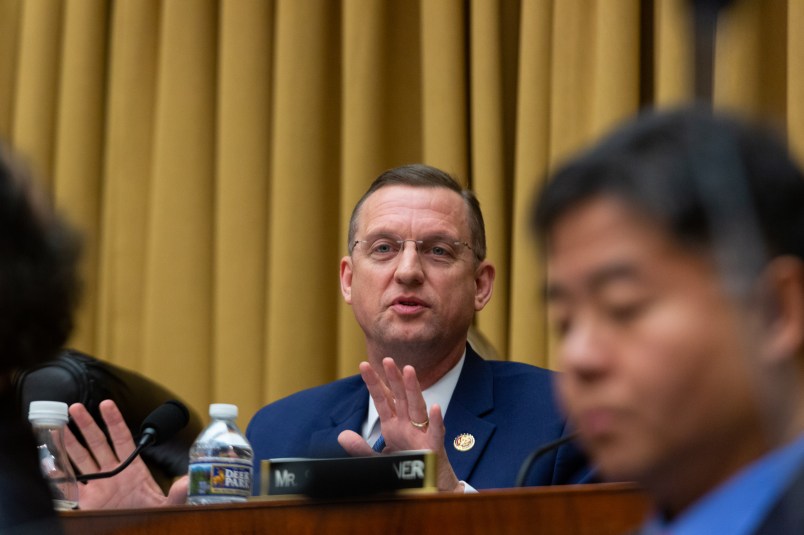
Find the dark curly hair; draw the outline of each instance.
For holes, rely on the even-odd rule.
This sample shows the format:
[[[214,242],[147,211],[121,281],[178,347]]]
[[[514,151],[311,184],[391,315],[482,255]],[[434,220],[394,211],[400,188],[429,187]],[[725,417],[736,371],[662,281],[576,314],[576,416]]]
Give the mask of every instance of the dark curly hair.
[[[0,352],[0,374],[32,367],[55,356],[65,342],[73,326],[72,314],[79,298],[79,286],[77,269],[80,247],[78,236],[54,210],[48,199],[33,181],[30,175],[8,148],[0,145]]]

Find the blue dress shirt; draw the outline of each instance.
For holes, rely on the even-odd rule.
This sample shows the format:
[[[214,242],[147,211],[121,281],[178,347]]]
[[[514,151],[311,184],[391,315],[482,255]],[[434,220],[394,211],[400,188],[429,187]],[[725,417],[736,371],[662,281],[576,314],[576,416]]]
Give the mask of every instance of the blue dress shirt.
[[[785,490],[804,462],[804,433],[792,442],[781,448],[773,451],[746,467],[700,500],[672,521],[667,521],[657,517],[650,520],[640,533],[644,535],[708,535],[714,533],[734,535],[748,535],[755,531]]]

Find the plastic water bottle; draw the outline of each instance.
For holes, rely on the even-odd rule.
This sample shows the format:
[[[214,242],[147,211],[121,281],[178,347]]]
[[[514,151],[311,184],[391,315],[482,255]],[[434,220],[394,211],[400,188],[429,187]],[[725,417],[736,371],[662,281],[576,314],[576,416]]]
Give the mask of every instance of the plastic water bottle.
[[[251,495],[253,468],[253,452],[252,447],[236,425],[235,420],[238,414],[238,406],[229,404],[211,404],[209,410],[211,422],[200,434],[190,449],[189,472],[188,503],[195,504],[210,504],[230,502],[243,502]]]
[[[68,420],[68,407],[66,403],[54,401],[32,401],[29,407],[29,420],[32,426],[36,441],[42,473],[49,482],[54,503],[54,508],[58,510],[68,510],[77,508],[79,493],[75,475],[65,449],[64,442],[64,428]]]

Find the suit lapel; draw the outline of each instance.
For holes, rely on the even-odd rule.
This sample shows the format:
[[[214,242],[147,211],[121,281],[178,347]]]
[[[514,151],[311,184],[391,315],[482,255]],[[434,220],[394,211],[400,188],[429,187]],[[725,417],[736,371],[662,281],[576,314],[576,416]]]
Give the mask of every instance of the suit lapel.
[[[450,462],[458,478],[462,480],[468,480],[497,426],[481,418],[493,409],[493,378],[487,369],[486,363],[467,344],[467,353],[459,379],[448,407],[445,422],[446,433],[445,438],[445,445]],[[474,445],[465,452],[455,446],[455,439],[462,434],[470,434],[474,439]]]
[[[360,434],[368,409],[368,391],[359,375],[357,379],[362,386],[345,395],[341,400],[333,405],[328,418],[329,425],[316,430],[311,433],[309,446],[307,455],[312,458],[333,457],[343,457],[347,455],[337,441],[338,435],[345,430],[352,430]]]

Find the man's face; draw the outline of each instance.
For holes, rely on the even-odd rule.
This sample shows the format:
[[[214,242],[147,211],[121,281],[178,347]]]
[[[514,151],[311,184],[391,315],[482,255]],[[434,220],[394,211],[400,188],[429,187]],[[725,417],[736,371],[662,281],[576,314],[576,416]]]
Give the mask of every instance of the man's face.
[[[597,198],[581,204],[560,217],[549,236],[548,297],[551,320],[558,332],[558,346],[563,373],[558,384],[563,405],[580,432],[582,442],[605,476],[612,479],[695,487],[695,478],[716,479],[728,474],[752,446],[744,443],[746,434],[761,435],[753,392],[748,324],[740,308],[724,294],[712,262],[677,245],[662,228],[613,199]]]
[[[360,241],[350,255],[341,260],[341,287],[346,302],[352,305],[357,320],[365,334],[370,356],[375,348],[385,356],[395,356],[398,365],[409,363],[418,368],[432,366],[432,352],[448,353],[462,347],[475,311],[482,309],[491,295],[494,270],[487,262],[477,263],[471,250],[463,245],[455,246],[455,257],[442,262],[441,255],[426,251],[417,254],[414,242],[405,242],[400,253],[392,258],[379,260],[371,256],[369,243]],[[359,213],[355,239],[373,242],[378,239],[427,240],[434,238],[448,242],[456,241],[471,243],[466,205],[459,194],[444,188],[427,188],[404,186],[387,186],[378,190],[366,199]]]

